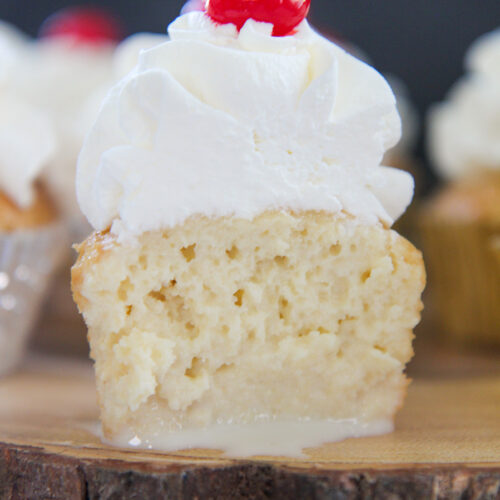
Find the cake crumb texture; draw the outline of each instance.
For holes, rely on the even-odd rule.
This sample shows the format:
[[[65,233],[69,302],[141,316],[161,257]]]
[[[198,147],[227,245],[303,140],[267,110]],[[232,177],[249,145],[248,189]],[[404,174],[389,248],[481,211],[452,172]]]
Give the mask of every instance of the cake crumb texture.
[[[109,439],[126,429],[160,429],[167,432],[219,423],[247,423],[277,418],[358,419],[369,421],[392,416],[403,401],[407,382],[403,369],[412,356],[412,329],[418,323],[422,306],[420,296],[426,282],[421,253],[395,232],[379,226],[364,226],[347,217],[315,212],[300,213],[268,212],[252,220],[196,217],[168,231],[144,233],[133,244],[120,244],[111,233],[95,233],[79,247],[79,258],[73,269],[73,288],[75,299],[89,327],[89,339],[96,370],[104,430]]]

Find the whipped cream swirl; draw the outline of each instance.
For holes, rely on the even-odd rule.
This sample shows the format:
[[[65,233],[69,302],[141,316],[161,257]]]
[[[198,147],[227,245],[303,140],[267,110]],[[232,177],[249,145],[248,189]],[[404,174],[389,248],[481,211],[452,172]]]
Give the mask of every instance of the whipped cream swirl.
[[[34,183],[52,158],[56,148],[56,138],[51,121],[44,112],[21,97],[18,89],[17,80],[20,61],[22,61],[29,42],[22,34],[8,24],[0,22],[0,190],[21,208],[28,208],[34,202]]]
[[[113,61],[114,77],[116,81],[120,80],[128,75],[134,69],[138,62],[141,52],[157,46],[169,40],[169,38],[166,34],[141,32],[132,35],[127,38],[118,45],[113,56]]]
[[[500,170],[500,28],[479,38],[468,51],[466,58],[466,66],[468,73],[451,89],[446,101],[434,107],[429,116],[429,150],[434,163],[444,177],[450,179],[457,179],[481,170]]]
[[[10,77],[11,77],[18,60],[21,57],[27,43],[27,37],[14,27],[4,21],[0,21],[0,86],[8,83]]]
[[[234,25],[216,25],[202,12],[192,12],[177,19],[169,28],[170,41],[142,53],[137,68],[112,89],[81,152],[77,175],[77,191],[81,208],[95,229],[103,230],[112,225],[115,233],[133,235],[175,226],[193,215],[253,217],[266,210],[323,210],[340,214],[349,213],[368,225],[380,222],[390,225],[404,210],[412,199],[413,181],[409,174],[379,165],[385,152],[399,140],[401,129],[394,96],[388,84],[380,74],[319,35],[304,21],[291,37],[271,37],[272,25],[249,20],[238,34]]]

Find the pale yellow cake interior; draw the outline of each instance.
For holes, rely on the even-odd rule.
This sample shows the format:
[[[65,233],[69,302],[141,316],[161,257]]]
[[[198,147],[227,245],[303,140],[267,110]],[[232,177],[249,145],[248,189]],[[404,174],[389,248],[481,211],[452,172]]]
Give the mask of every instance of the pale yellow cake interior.
[[[196,217],[169,231],[145,233],[134,243],[119,244],[111,233],[96,233],[79,247],[80,257],[72,272],[74,296],[87,322],[96,372],[105,434],[111,438],[127,429],[172,431],[207,426],[217,423],[247,423],[269,419],[332,419],[355,418],[367,421],[392,417],[403,400],[407,383],[403,370],[412,355],[412,328],[418,323],[422,306],[420,298],[425,279],[421,254],[400,235],[381,226],[363,226],[351,218],[313,212],[294,214],[270,211],[252,220]]]

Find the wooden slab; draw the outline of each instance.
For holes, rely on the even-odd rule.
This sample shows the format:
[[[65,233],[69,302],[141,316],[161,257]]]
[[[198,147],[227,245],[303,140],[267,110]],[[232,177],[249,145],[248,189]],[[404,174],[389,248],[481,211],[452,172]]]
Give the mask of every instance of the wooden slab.
[[[28,499],[148,499],[167,498],[172,499],[301,498],[329,499],[338,498],[500,498],[500,365],[494,357],[489,364],[479,363],[477,373],[465,369],[466,377],[459,372],[447,377],[438,377],[434,371],[429,378],[423,374],[412,384],[405,407],[398,416],[396,432],[390,435],[363,439],[353,439],[309,450],[307,461],[264,457],[242,461],[225,459],[217,451],[201,450],[168,454],[118,450],[102,444],[96,434],[97,408],[91,366],[82,362],[65,362],[58,360],[32,361],[21,373],[0,381],[0,498]]]

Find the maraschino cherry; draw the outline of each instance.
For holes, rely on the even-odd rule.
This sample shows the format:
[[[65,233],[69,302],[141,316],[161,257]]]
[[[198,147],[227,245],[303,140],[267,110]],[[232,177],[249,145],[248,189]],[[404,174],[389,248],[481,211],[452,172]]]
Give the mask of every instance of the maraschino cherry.
[[[49,38],[62,37],[70,38],[77,44],[103,44],[118,41],[122,38],[122,30],[120,22],[111,14],[107,11],[96,7],[70,7],[59,11],[52,15],[45,21],[40,30],[40,36]]]
[[[311,0],[207,0],[206,10],[209,16],[218,23],[222,24],[233,23],[240,30],[248,19],[253,19],[257,21],[274,24],[273,36],[284,36],[292,34],[295,27],[303,21],[307,15],[310,7]]]

